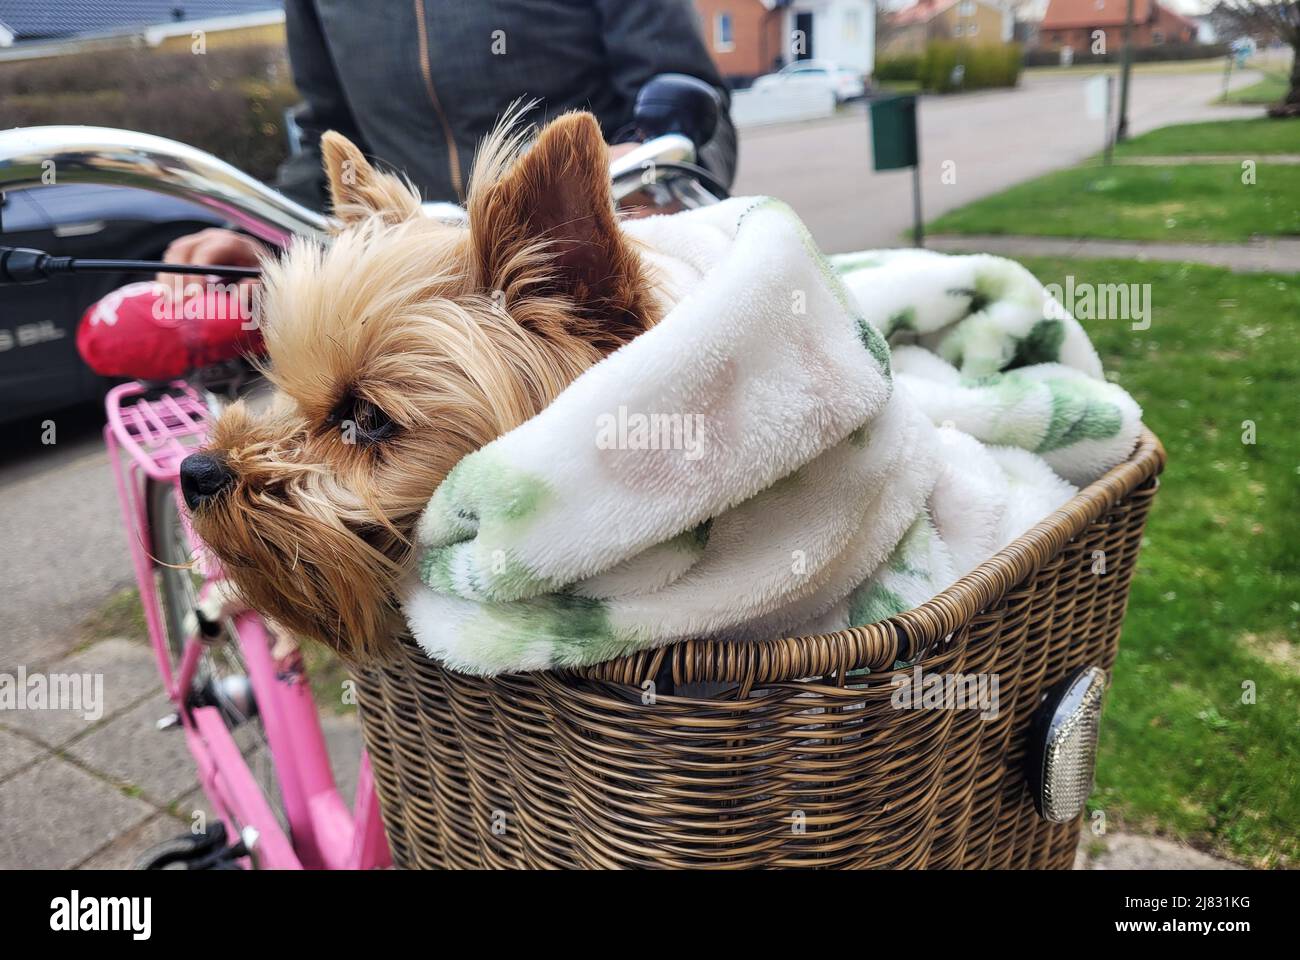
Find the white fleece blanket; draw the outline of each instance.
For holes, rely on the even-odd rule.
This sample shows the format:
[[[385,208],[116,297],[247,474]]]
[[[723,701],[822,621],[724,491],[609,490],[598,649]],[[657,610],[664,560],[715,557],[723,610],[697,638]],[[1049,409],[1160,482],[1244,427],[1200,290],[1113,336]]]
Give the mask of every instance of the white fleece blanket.
[[[697,211],[630,222],[623,228],[641,244],[671,306],[662,322],[584,373],[538,416],[459,462],[434,494],[416,530],[420,557],[403,602],[414,635],[427,652],[456,669],[483,674],[589,664],[690,637],[762,638],[820,632],[873,622],[923,602],[983,561],[1133,450],[1141,413],[1125,392],[1100,378],[1100,364],[1083,331],[1021,266],[992,257],[948,257],[922,251],[882,251],[826,260],[790,208],[774,200],[738,198]]]

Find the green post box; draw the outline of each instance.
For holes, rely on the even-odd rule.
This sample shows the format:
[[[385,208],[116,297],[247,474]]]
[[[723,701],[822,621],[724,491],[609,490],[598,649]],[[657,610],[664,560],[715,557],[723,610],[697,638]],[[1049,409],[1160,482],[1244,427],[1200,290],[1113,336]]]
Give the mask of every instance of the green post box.
[[[913,172],[914,246],[923,246],[923,236],[920,189],[918,136],[917,129],[917,97],[913,95],[897,95],[873,100],[870,105],[870,117],[875,171],[885,171],[911,167]]]
[[[916,110],[916,97],[912,95],[899,95],[873,100],[870,105],[874,166],[877,171],[891,170],[917,166],[918,161]]]

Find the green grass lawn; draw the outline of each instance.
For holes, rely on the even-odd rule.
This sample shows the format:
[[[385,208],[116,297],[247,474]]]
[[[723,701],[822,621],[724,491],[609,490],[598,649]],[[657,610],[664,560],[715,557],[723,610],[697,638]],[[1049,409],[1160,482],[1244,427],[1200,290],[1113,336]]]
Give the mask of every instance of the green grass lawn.
[[[1143,405],[1146,422],[1166,446],[1170,460],[1147,529],[1108,700],[1093,808],[1104,811],[1108,825],[1175,836],[1246,863],[1274,866],[1300,863],[1300,524],[1295,517],[1300,496],[1300,322],[1300,275],[1242,275],[1199,265],[1028,258],[1024,263],[1044,282],[1151,283],[1151,329],[1137,333],[1123,321],[1085,323],[1109,373]],[[1241,442],[1246,419],[1256,424],[1256,444]],[[1255,703],[1242,703],[1246,683],[1254,684]]]
[[[944,215],[929,226],[930,233],[1019,234],[1042,236],[1093,237],[1136,241],[1195,242],[1244,242],[1255,236],[1300,236],[1300,167],[1258,164],[1253,185],[1242,184],[1243,170],[1235,165],[1185,165],[1158,167],[1088,165],[1048,174]]]
[[[1300,120],[1276,120],[1262,117],[1254,119],[1215,121],[1168,126],[1141,135],[1116,146],[1116,156],[1166,156],[1210,154],[1250,157],[1269,154],[1300,154]]]
[[[1288,85],[1287,73],[1279,70],[1263,69],[1263,78],[1255,84],[1229,91],[1226,95],[1219,98],[1218,102],[1230,104],[1247,104],[1270,105],[1281,101],[1287,93]]]

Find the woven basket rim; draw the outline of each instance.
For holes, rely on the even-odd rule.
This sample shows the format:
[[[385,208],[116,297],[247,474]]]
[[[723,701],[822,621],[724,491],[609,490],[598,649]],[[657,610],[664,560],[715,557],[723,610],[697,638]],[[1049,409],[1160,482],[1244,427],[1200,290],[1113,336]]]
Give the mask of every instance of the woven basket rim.
[[[825,634],[758,641],[698,639],[685,640],[585,667],[553,672],[593,680],[637,686],[668,669],[675,684],[695,682],[739,683],[746,688],[754,684],[778,683],[834,674],[842,679],[849,670],[886,670],[906,651],[910,657],[922,653],[1003,596],[1144,483],[1163,471],[1167,455],[1158,438],[1144,426],[1131,457],[1077,493],[1070,501],[945,590],[918,607],[874,624]]]

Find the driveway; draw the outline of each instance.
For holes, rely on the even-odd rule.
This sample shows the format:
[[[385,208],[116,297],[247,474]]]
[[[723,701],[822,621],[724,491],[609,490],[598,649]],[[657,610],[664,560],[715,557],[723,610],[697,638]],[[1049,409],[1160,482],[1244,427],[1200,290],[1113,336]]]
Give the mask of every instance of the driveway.
[[[1074,164],[1103,149],[1103,123],[1085,115],[1084,74],[1027,74],[1016,90],[922,98],[919,107],[922,203],[925,220],[1017,183]],[[733,191],[740,195],[774,195],[792,204],[827,253],[900,245],[913,224],[911,170],[873,173],[869,122],[860,103],[829,120],[748,129],[741,132],[739,174]],[[1166,124],[1261,115],[1259,107],[1222,107],[1209,105],[1222,91],[1222,77],[1214,73],[1134,74],[1130,103],[1130,133],[1135,135]],[[1257,82],[1259,74],[1248,71],[1233,76],[1233,88]]]

